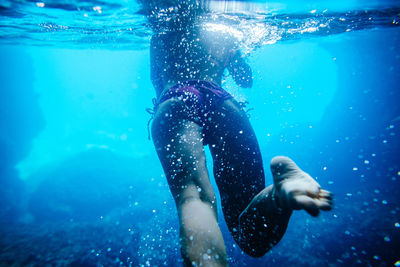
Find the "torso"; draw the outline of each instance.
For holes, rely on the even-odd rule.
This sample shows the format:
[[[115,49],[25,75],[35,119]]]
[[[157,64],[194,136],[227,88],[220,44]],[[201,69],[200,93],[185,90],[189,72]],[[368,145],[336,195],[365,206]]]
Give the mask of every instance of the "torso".
[[[151,62],[152,66],[152,79],[157,92],[157,97],[164,90],[182,82],[190,80],[201,80],[210,81],[218,85],[221,85],[222,76],[228,60],[233,50],[230,46],[226,44],[227,38],[221,37],[221,33],[210,32],[203,29],[196,29],[189,31],[172,31],[165,33],[160,33],[153,35],[151,43],[152,58]]]

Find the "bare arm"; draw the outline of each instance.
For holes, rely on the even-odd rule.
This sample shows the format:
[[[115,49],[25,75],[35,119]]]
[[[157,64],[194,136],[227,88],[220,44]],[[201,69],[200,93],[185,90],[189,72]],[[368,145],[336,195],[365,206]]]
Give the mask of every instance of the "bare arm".
[[[250,66],[246,63],[240,52],[241,51],[236,51],[234,55],[230,61],[227,66],[227,68],[232,76],[236,84],[244,88],[251,88],[253,83],[252,71]]]

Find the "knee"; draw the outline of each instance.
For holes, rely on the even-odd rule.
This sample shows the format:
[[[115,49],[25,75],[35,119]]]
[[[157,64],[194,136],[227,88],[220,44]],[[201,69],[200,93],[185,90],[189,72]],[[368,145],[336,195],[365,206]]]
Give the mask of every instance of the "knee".
[[[211,207],[216,209],[216,198],[212,188],[209,189],[193,185],[189,185],[187,186],[183,186],[184,188],[185,189],[180,192],[176,192],[175,197],[178,206],[182,206],[193,201],[199,201],[208,205]]]
[[[217,209],[216,202],[211,201],[203,198],[200,196],[185,196],[180,198],[178,202],[176,203],[177,209],[179,214],[183,215],[184,213],[186,215],[186,219],[203,217],[206,216],[209,218],[211,218],[207,216],[212,214],[215,219],[217,218]]]

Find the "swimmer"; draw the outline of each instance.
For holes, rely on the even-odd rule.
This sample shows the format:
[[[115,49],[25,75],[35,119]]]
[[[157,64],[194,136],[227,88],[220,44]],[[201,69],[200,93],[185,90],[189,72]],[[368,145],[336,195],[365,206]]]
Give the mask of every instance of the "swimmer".
[[[237,46],[237,40],[229,34],[221,31],[210,31],[195,23],[195,16],[190,15],[187,8],[165,8],[157,7],[153,13],[161,17],[170,16],[161,27],[150,17],[154,31],[150,46],[151,68],[151,79],[156,91],[157,98],[154,117],[151,130],[154,144],[163,168],[178,211],[180,230],[181,251],[185,266],[228,266],[226,249],[217,218],[217,200],[211,185],[206,163],[204,146],[209,146],[212,155],[214,176],[220,193],[223,214],[230,232],[237,243],[244,252],[254,257],[260,257],[277,244],[284,234],[293,210],[304,210],[312,216],[317,216],[321,210],[326,211],[332,209],[332,196],[330,192],[323,190],[315,180],[297,166],[290,158],[279,156],[272,159],[271,170],[273,177],[273,184],[265,188],[265,177],[259,145],[246,113],[235,99],[221,87],[222,78],[226,68],[238,86],[245,87],[252,87],[252,72],[250,66],[246,63]]]

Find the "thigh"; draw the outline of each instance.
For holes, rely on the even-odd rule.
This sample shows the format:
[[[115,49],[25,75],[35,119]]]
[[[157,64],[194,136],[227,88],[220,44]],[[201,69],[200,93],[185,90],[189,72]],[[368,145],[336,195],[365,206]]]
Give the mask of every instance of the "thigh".
[[[187,119],[185,113],[185,106],[183,102],[177,99],[169,99],[159,105],[152,126],[152,133],[154,144],[168,181],[171,192],[178,206],[178,211],[182,203],[193,198],[209,202],[214,206],[215,204],[215,196],[209,178],[206,163],[203,141],[202,128],[196,123]]]
[[[255,195],[265,188],[265,179],[261,155],[257,139],[246,114],[235,100],[230,99],[225,101],[221,107],[213,114],[212,120],[214,125],[210,127],[209,138],[209,145],[213,157],[214,169],[214,174],[220,193],[224,216],[230,230],[234,237],[236,236],[239,216],[248,205]]]

